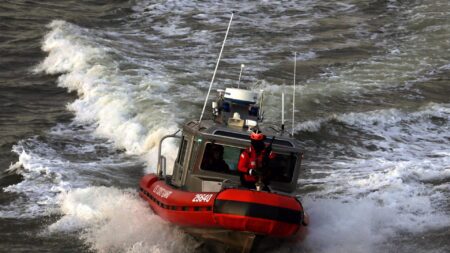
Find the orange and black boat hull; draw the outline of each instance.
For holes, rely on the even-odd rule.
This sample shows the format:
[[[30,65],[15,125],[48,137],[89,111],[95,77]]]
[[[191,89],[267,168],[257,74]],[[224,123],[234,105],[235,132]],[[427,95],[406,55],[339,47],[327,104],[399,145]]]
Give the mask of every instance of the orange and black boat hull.
[[[225,189],[219,192],[189,192],[180,190],[170,186],[153,174],[150,174],[143,177],[140,183],[140,196],[146,200],[155,213],[165,220],[180,226],[210,229],[221,229],[235,231],[249,232],[258,235],[285,238],[295,235],[305,221],[305,217],[303,208],[301,204],[295,197],[274,193],[258,191],[246,189]]]

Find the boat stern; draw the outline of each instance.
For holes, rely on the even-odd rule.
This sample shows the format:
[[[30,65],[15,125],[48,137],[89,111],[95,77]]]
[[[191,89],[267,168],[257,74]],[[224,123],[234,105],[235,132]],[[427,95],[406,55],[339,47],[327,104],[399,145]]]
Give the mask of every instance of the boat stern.
[[[213,209],[214,217],[219,226],[228,229],[242,231],[250,231],[257,234],[278,237],[290,237],[296,234],[304,221],[304,212],[301,203],[294,197],[271,193],[242,189],[228,189],[219,193],[215,200]]]

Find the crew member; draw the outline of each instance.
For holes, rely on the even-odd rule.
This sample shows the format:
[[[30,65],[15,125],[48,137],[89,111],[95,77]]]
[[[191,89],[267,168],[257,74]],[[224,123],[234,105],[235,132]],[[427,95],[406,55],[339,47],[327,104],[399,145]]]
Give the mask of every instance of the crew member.
[[[252,189],[255,189],[255,184],[258,180],[260,176],[266,188],[269,182],[270,171],[268,171],[267,164],[268,160],[275,158],[275,154],[271,152],[271,147],[266,147],[264,140],[267,138],[262,134],[260,130],[256,129],[250,134],[251,146],[245,149],[241,154],[240,159],[238,165],[238,170],[241,175],[241,184],[245,187]]]

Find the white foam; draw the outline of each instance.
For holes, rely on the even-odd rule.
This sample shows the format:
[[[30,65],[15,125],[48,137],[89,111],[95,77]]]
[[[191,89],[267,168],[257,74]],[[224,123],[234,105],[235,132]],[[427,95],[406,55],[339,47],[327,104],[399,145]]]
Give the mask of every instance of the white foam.
[[[20,217],[25,218],[49,215],[57,211],[56,201],[55,196],[60,192],[67,188],[68,184],[63,180],[59,171],[64,165],[57,160],[45,158],[35,154],[24,151],[20,145],[13,146],[14,152],[19,153],[19,160],[10,166],[9,170],[13,170],[17,173],[22,175],[23,179],[20,183],[8,186],[2,189],[6,192],[23,194],[27,197],[18,198],[8,206],[3,206],[0,211],[0,217]]]
[[[90,187],[72,190],[60,195],[59,199],[61,207],[62,218],[47,228],[47,233],[74,232],[80,232],[80,237],[96,252],[180,252],[191,252],[194,242],[180,230],[161,220],[157,215],[153,214],[148,204],[138,197],[137,193],[131,190],[121,190],[116,188],[98,187]]]
[[[90,126],[60,124],[47,133],[45,143],[40,137],[32,138],[21,141],[13,147],[13,151],[18,155],[18,161],[10,166],[9,171],[22,175],[23,179],[18,183],[3,188],[5,192],[17,194],[17,198],[6,206],[0,206],[0,217],[39,217],[53,214],[59,210],[57,198],[59,194],[73,188],[83,187],[94,184],[111,184],[115,179],[128,186],[130,179],[122,177],[129,175],[124,168],[144,167],[142,161],[134,156],[129,156],[116,150],[111,142],[95,137]],[[102,177],[105,173],[109,177]],[[136,183],[131,179],[132,184]]]
[[[318,175],[311,179],[300,179],[300,185],[307,187],[311,185],[319,185],[321,189],[307,194],[304,204],[312,219],[307,245],[318,252],[370,252],[389,237],[405,231],[416,233],[433,229],[441,229],[450,226],[450,218],[447,210],[441,208],[447,204],[448,192],[445,185],[450,176],[448,142],[448,131],[444,131],[445,127],[436,124],[433,120],[440,119],[445,122],[450,122],[450,104],[429,104],[412,113],[403,110],[391,109],[360,113],[350,113],[332,116],[326,119],[318,119],[314,129],[305,124],[299,123],[298,128],[305,130],[315,130],[322,126],[328,130],[336,122],[346,124],[348,131],[354,129],[373,136],[359,141],[363,144],[354,143],[352,147],[356,154],[364,154],[357,157],[337,157],[333,155],[327,155],[313,165],[311,173]],[[379,148],[375,151],[365,149],[369,145]],[[328,143],[328,147],[335,145],[338,150],[340,144]]]
[[[317,200],[305,200],[304,204],[307,208],[310,214],[310,225],[306,239],[303,243],[297,246],[315,252],[374,252],[377,244],[383,241],[383,239],[391,233],[383,229],[383,225],[393,220],[388,210],[382,208],[374,202],[369,200],[365,200],[343,203],[342,201],[333,199],[319,199]]]
[[[118,159],[99,161],[95,163],[72,163],[62,157],[62,153],[66,152],[79,154],[93,152],[100,141],[94,139],[100,136],[112,140],[116,148],[124,148],[128,154],[141,156],[148,164],[146,172],[154,171],[157,161],[156,157],[159,141],[163,135],[174,132],[177,124],[170,109],[172,98],[166,95],[170,85],[158,78],[154,81],[151,75],[130,76],[118,69],[119,61],[112,58],[112,49],[95,41],[95,31],[82,28],[64,21],[57,20],[49,24],[50,31],[45,37],[42,49],[50,54],[34,70],[51,74],[62,74],[58,79],[58,85],[79,93],[79,98],[67,106],[76,114],[75,124],[83,125],[85,130],[74,130],[67,126],[58,126],[50,131],[49,136],[72,136],[88,141],[84,147],[75,147],[68,145],[60,152],[55,150],[44,142],[34,139],[25,140],[16,145],[13,151],[19,155],[19,161],[11,166],[9,170],[15,170],[25,178],[22,182],[5,188],[5,191],[21,194],[26,198],[21,198],[0,210],[0,217],[36,217],[51,214],[58,210],[55,196],[72,188],[83,187],[103,179],[80,177],[81,173],[104,173],[101,169],[120,166]],[[168,158],[167,164],[169,174],[176,155],[176,143],[170,140],[165,143],[164,155]],[[97,137],[91,136],[93,131]],[[94,140],[94,145],[89,143]]]
[[[448,227],[450,222],[447,214],[433,212],[425,195],[420,199],[415,198],[408,200],[408,205],[399,207],[393,204],[380,204],[379,200],[368,198],[350,199],[344,200],[340,199],[322,198],[305,198],[303,203],[310,215],[310,224],[306,238],[304,242],[299,243],[296,247],[309,251],[316,252],[378,252],[381,247],[391,237],[395,237],[400,231],[417,232]],[[429,209],[426,212],[414,213],[419,205],[424,209]],[[405,202],[404,196],[397,198],[397,200],[403,203]]]
[[[162,135],[172,132],[176,129],[176,123],[173,119],[173,114],[168,110],[163,111],[153,106],[161,102],[168,105],[171,103],[171,98],[163,95],[167,90],[169,83],[162,83],[158,81],[144,80],[150,76],[133,77],[138,79],[139,83],[130,83],[127,74],[121,74],[117,61],[112,60],[109,48],[103,47],[93,41],[91,36],[95,31],[84,29],[64,21],[54,21],[48,26],[51,30],[45,37],[42,49],[50,54],[35,70],[53,74],[62,73],[58,80],[58,85],[78,92],[80,97],[67,107],[75,112],[77,121],[87,123],[93,123],[97,124],[96,133],[100,136],[113,140],[117,147],[126,149],[129,154],[148,155],[156,152],[158,141]],[[149,162],[149,167],[154,168],[156,164],[156,158]],[[144,102],[148,105],[144,109],[139,106]],[[147,97],[143,97],[142,93],[147,94]]]

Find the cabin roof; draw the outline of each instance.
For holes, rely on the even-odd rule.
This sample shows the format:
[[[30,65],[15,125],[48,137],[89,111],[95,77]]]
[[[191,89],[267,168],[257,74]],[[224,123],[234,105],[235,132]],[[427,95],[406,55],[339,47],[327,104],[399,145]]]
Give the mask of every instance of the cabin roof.
[[[211,120],[203,120],[200,125],[197,120],[193,120],[188,122],[183,127],[190,132],[195,135],[201,134],[205,134],[214,136],[230,138],[237,139],[245,141],[249,141],[249,133],[248,129],[240,128],[235,128],[229,127],[223,124],[219,124]],[[265,129],[262,129],[262,132],[267,136],[267,140],[270,140],[275,135],[275,139],[273,145],[284,147],[293,148],[300,148],[300,142],[296,139],[281,135]]]

